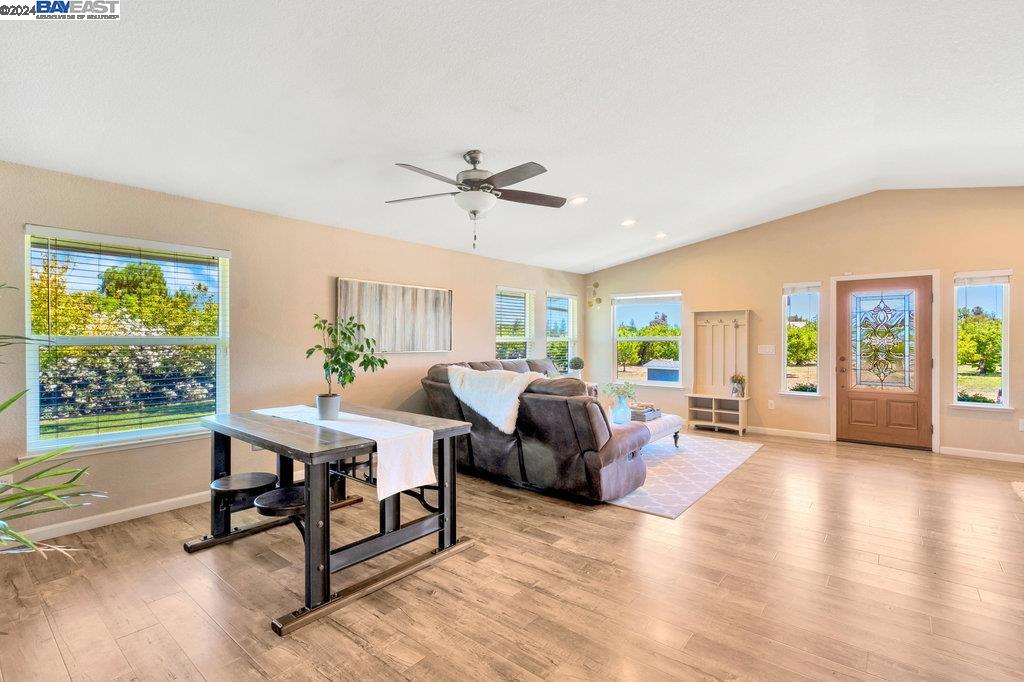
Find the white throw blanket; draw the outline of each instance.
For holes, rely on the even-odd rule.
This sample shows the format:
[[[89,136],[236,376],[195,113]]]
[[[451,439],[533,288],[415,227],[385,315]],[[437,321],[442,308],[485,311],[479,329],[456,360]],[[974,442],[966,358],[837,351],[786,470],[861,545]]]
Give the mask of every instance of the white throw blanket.
[[[365,416],[341,412],[337,420],[319,420],[317,409],[306,405],[296,405],[287,407],[253,410],[257,413],[302,422],[376,441],[377,460],[376,473],[377,480],[376,493],[378,501],[404,490],[437,483],[433,460],[433,434],[431,430]]]
[[[515,430],[521,394],[533,381],[545,378],[543,374],[535,372],[522,373],[505,370],[479,371],[456,365],[449,365],[448,370],[449,383],[454,394],[457,398],[489,421],[503,433],[510,434]]]

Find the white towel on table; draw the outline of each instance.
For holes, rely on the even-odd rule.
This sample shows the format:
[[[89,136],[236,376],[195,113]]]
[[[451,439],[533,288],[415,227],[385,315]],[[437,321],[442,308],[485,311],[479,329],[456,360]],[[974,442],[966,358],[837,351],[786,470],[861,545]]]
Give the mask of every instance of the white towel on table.
[[[376,495],[379,501],[404,490],[437,483],[433,460],[433,434],[432,430],[366,416],[341,412],[335,420],[320,420],[316,408],[304,405],[252,410],[260,414],[302,422],[376,441],[377,477]]]

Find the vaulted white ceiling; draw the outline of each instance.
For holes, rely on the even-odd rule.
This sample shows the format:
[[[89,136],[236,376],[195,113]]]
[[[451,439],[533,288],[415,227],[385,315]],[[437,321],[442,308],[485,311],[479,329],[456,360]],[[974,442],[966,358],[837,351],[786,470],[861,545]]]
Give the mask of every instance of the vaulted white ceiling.
[[[922,2],[549,2],[203,2],[122,0],[120,22],[0,22],[0,159],[460,250],[471,250],[471,223],[449,197],[385,207],[384,200],[445,191],[448,186],[393,166],[404,161],[450,176],[463,168],[462,151],[480,148],[491,171],[535,160],[550,171],[515,188],[591,198],[585,206],[551,209],[500,202],[479,225],[479,254],[584,273],[876,189],[1024,184],[1024,8],[1017,0]],[[625,217],[639,219],[633,228],[619,227]]]

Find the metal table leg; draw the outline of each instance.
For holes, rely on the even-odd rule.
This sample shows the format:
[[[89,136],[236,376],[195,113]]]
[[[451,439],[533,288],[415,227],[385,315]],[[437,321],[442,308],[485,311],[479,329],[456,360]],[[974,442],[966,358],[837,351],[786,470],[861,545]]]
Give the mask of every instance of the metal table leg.
[[[456,472],[454,439],[450,437],[438,440],[438,504],[443,523],[442,527],[438,534],[438,550],[444,550],[455,544],[458,537],[456,529]]]
[[[305,606],[310,609],[319,606],[330,598],[330,502],[329,493],[330,487],[329,464],[323,463],[305,466],[305,478],[304,482],[306,503],[305,514]]]
[[[286,456],[277,453],[277,465],[278,487],[288,487],[294,484],[294,471],[295,461]]]
[[[211,443],[211,482],[231,474],[231,440],[229,436],[218,433],[213,433]],[[216,538],[229,534],[231,529],[231,512],[230,505],[223,497],[218,500],[218,496],[211,491],[211,535]]]
[[[398,529],[401,524],[401,516],[400,512],[401,494],[396,494],[386,498],[380,502],[380,533],[384,534],[393,532]]]
[[[400,494],[389,497],[380,502],[380,533],[329,551],[328,525],[321,529],[315,527],[317,516],[310,507],[318,499],[313,489],[328,487],[328,473],[314,474],[315,466],[306,466],[307,495],[306,596],[305,606],[273,620],[270,625],[276,634],[284,636],[323,616],[432,564],[472,546],[473,540],[469,538],[458,539],[455,516],[456,478],[454,439],[447,438],[438,442],[438,493],[440,512],[402,525],[400,521]],[[437,532],[438,549],[413,557],[334,593],[329,594],[330,574],[405,545],[418,539],[429,537]]]

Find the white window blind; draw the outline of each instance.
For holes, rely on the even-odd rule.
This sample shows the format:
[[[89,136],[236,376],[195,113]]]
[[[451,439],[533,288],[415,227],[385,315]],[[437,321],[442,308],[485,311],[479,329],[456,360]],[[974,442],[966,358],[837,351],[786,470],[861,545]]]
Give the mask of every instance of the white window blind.
[[[954,284],[957,286],[991,284],[1009,284],[1012,270],[997,270],[999,271],[977,272],[958,272],[954,274]]]
[[[577,322],[577,306],[576,297],[567,295],[555,294],[548,294],[546,298],[545,318],[546,322],[546,357],[551,360],[561,373],[568,371],[568,360],[576,354]]]
[[[525,290],[499,288],[495,293],[496,359],[526,359],[533,351],[533,323],[534,309],[533,292]]]
[[[29,389],[28,430],[30,451],[67,444],[90,445],[163,436],[195,428],[199,417],[228,409],[228,253],[54,229],[26,226],[27,335],[36,340],[27,353]]]

